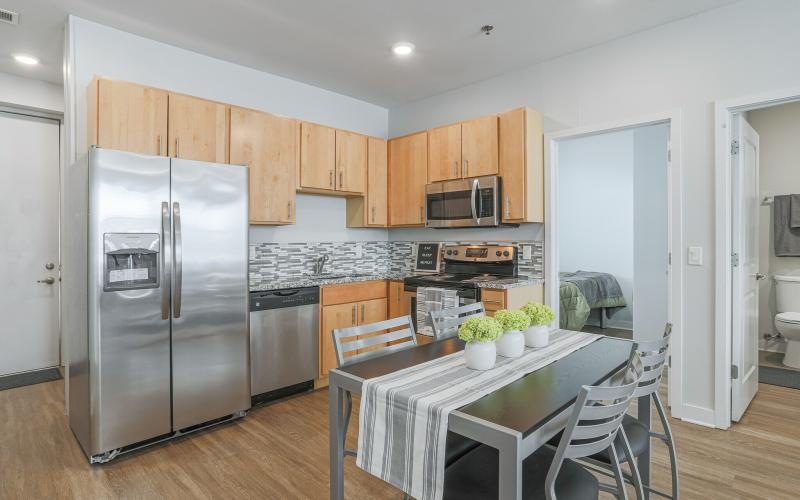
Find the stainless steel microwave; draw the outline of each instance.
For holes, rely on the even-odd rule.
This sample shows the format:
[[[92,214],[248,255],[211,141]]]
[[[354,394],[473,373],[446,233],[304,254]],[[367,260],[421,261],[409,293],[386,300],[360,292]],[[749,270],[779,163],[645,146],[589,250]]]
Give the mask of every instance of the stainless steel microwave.
[[[501,225],[501,178],[496,176],[481,177],[440,182],[426,185],[426,210],[427,216],[426,227],[437,228],[476,227],[492,227]]]

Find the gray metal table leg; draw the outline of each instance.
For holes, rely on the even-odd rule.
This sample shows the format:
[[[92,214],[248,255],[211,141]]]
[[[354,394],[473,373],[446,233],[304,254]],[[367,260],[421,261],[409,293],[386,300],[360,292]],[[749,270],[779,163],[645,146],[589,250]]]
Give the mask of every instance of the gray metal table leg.
[[[499,496],[499,500],[521,500],[522,496],[522,459],[521,440],[517,439],[508,439],[499,449]]]
[[[651,447],[649,442],[648,446],[643,454],[639,456],[637,461],[642,484],[645,485],[650,485],[650,481],[651,472],[650,468],[651,464]],[[638,419],[649,431],[651,428],[651,412],[650,395],[638,398]],[[646,488],[644,492],[645,500],[650,497],[649,491]]]
[[[343,391],[338,385],[333,377],[329,377],[329,424],[330,498],[332,500],[344,500],[344,444]]]

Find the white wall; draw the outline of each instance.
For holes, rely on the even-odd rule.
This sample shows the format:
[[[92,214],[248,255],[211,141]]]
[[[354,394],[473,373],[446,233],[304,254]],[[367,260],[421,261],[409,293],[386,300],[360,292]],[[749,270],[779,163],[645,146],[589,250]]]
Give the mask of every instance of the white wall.
[[[713,424],[714,392],[714,261],[709,256],[714,256],[714,152],[713,101],[797,86],[800,81],[800,65],[798,61],[800,5],[796,0],[745,0],[728,6],[636,34],[390,110],[390,134],[394,136],[428,127],[526,105],[544,112],[547,132],[580,125],[602,123],[676,109],[682,112],[683,241],[685,246],[704,246],[706,258],[704,266],[683,266],[683,284],[685,315],[683,322],[683,403],[692,408],[692,418]]]
[[[0,73],[0,104],[32,108],[39,110],[62,113],[64,109],[64,95],[62,86],[48,82],[26,78],[6,73]]]
[[[661,337],[668,319],[668,160],[669,124],[660,124],[633,129],[633,215],[634,233],[633,262],[634,282],[633,301],[635,305],[633,323],[635,339],[654,340]]]
[[[796,102],[748,112],[747,119],[760,136],[759,171],[760,198],[777,195],[800,193],[800,151],[798,151],[798,138],[800,138],[800,102]],[[775,285],[772,277],[776,274],[800,272],[800,257],[775,257],[774,250],[772,211],[772,205],[761,205],[759,212],[759,272],[765,274],[770,278],[760,282],[759,297],[759,333],[778,333],[773,324],[776,308]],[[762,347],[774,351],[785,351],[784,343],[762,343]]]
[[[67,23],[66,38],[68,74],[65,86],[65,97],[67,104],[68,158],[73,159],[82,152],[86,130],[86,89],[94,75],[125,80],[250,108],[257,109],[380,137],[387,137],[388,112],[385,108],[319,88],[175,47],[71,16]],[[347,230],[344,199],[336,197],[315,197],[303,196],[298,200],[297,225],[275,228],[251,227],[251,241],[304,241],[387,240],[387,231],[379,229]]]
[[[568,140],[559,143],[557,211],[559,222],[559,272],[587,271],[604,272],[615,275],[629,306],[615,313],[606,324],[611,327],[631,329],[633,324],[634,248],[634,224],[633,217],[634,195],[634,130],[617,132]]]

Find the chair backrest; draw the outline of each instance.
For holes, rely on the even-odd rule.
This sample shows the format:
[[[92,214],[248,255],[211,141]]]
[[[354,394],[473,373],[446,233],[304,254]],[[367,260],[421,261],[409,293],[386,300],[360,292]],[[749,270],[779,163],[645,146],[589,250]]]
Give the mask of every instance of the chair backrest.
[[[666,365],[672,328],[671,324],[667,322],[663,337],[657,340],[634,342],[634,349],[638,354],[643,364],[644,372],[639,384],[633,396],[635,398],[647,396],[655,392],[659,389],[664,367]]]
[[[435,339],[438,340],[455,336],[458,332],[460,326],[468,319],[474,316],[485,316],[485,310],[482,301],[458,307],[432,311],[429,312],[430,321],[433,327],[434,335]]]
[[[333,342],[339,366],[345,366],[360,361],[384,355],[396,351],[415,346],[417,342],[411,318],[407,315],[379,322],[351,327],[336,329],[332,331]]]

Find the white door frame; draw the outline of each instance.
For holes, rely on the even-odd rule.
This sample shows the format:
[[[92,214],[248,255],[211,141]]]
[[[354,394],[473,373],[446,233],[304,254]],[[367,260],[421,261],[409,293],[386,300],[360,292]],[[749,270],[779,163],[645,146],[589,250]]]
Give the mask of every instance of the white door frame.
[[[668,178],[668,240],[671,262],[668,283],[668,317],[673,325],[671,345],[671,368],[669,372],[669,400],[672,416],[692,418],[691,411],[685,413],[682,394],[683,302],[682,201],[681,167],[682,160],[682,116],[680,108],[668,111],[601,124],[582,126],[557,132],[544,134],[545,170],[545,302],[553,307],[558,323],[559,307],[559,294],[558,219],[557,206],[558,178],[557,171],[559,142],[566,140],[664,123],[670,124],[670,156]]]
[[[732,349],[732,278],[731,274],[732,230],[732,157],[731,153],[732,129],[732,115],[736,113],[778,105],[800,100],[800,87],[724,100],[715,101],[715,206],[716,210],[715,223],[716,230],[715,239],[716,253],[715,286],[715,327],[714,390],[715,394],[714,415],[714,423],[716,427],[725,429],[731,426],[731,381]]]

